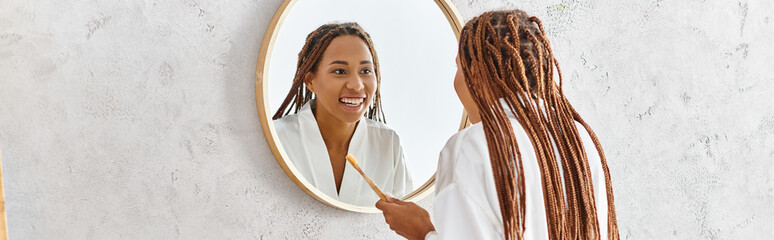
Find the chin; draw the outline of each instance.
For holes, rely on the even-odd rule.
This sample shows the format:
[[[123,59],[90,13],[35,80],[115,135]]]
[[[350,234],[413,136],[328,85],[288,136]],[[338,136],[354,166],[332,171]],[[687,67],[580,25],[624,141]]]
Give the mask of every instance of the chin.
[[[341,121],[347,123],[356,123],[360,120],[364,113],[362,114],[361,114],[353,116],[351,114],[347,114],[338,119]]]

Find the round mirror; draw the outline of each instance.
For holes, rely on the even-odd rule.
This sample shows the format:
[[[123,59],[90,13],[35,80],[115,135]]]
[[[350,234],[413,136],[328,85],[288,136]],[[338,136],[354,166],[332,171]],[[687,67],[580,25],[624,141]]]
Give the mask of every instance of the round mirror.
[[[444,0],[286,0],[280,7],[271,22],[262,43],[256,76],[256,99],[263,132],[278,162],[294,182],[313,197],[334,207],[361,212],[377,212],[373,205],[380,198],[364,175],[380,190],[403,200],[415,201],[432,192],[439,151],[449,137],[466,125],[466,117],[453,88],[458,33],[461,28],[457,12],[450,3]],[[359,169],[343,157],[350,154],[355,157]]]

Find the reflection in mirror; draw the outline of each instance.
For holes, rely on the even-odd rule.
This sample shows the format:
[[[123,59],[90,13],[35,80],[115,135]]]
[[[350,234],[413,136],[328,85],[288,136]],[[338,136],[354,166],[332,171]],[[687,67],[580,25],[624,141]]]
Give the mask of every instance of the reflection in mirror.
[[[290,9],[276,34],[267,70],[268,104],[278,139],[288,159],[283,159],[294,167],[298,175],[322,193],[335,200],[354,205],[371,207],[379,198],[353,167],[344,160],[347,154],[354,155],[363,171],[384,191],[396,197],[408,196],[432,179],[437,165],[438,154],[446,139],[458,130],[463,110],[454,93],[453,83],[457,42],[454,32],[444,13],[435,2],[428,0],[367,1],[357,0],[322,1],[318,0],[298,0]]]
[[[366,205],[377,201],[369,186],[362,181],[360,176],[344,157],[349,154],[363,160],[358,163],[366,175],[370,176],[382,190],[402,197],[414,188],[408,172],[399,138],[395,131],[384,124],[384,118],[380,103],[379,90],[380,79],[378,60],[370,36],[356,23],[324,24],[309,34],[301,51],[291,89],[274,116],[276,130],[289,158],[304,178],[324,193],[341,201],[358,205]]]

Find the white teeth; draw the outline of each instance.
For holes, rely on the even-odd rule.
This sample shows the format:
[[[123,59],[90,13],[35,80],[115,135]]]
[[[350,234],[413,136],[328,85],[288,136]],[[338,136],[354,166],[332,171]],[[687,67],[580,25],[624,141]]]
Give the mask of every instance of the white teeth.
[[[364,100],[364,98],[340,98],[340,102],[344,103],[349,106],[357,106],[361,104]]]

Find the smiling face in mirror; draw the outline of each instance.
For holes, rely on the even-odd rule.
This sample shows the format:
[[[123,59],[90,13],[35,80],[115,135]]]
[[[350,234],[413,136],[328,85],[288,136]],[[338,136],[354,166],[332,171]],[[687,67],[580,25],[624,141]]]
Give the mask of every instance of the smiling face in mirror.
[[[376,91],[377,84],[373,61],[369,48],[363,40],[357,36],[347,35],[334,38],[324,52],[321,59],[318,63],[315,71],[307,73],[305,77],[305,86],[314,93],[317,105],[315,115],[319,121],[326,119],[330,119],[344,123],[357,123],[364,114]]]
[[[346,162],[345,155],[353,154],[360,168],[382,191],[405,200],[413,200],[429,194],[432,189],[439,153],[449,137],[460,129],[463,109],[449,80],[454,78],[457,39],[445,11],[436,1],[420,0],[363,1],[359,0],[295,0],[276,17],[281,24],[271,26],[264,41],[271,41],[265,65],[258,65],[263,85],[256,85],[261,120],[273,122],[273,126],[262,125],[268,141],[282,167],[301,188],[325,203],[353,211],[374,212],[378,196],[353,166]]]
[[[275,116],[282,116],[274,121],[279,136],[290,160],[303,177],[315,187],[333,198],[350,204],[367,205],[374,203],[379,199],[356,169],[345,160],[349,153],[359,160],[358,166],[381,190],[397,196],[403,196],[413,189],[413,183],[407,168],[398,134],[373,114],[365,113],[379,111],[378,104],[370,104],[378,92],[379,84],[376,66],[377,61],[369,35],[356,23],[325,24],[310,33],[300,55],[293,87]],[[285,114],[291,102],[296,106],[302,106],[293,114]],[[314,93],[309,98],[299,97],[298,93]]]

